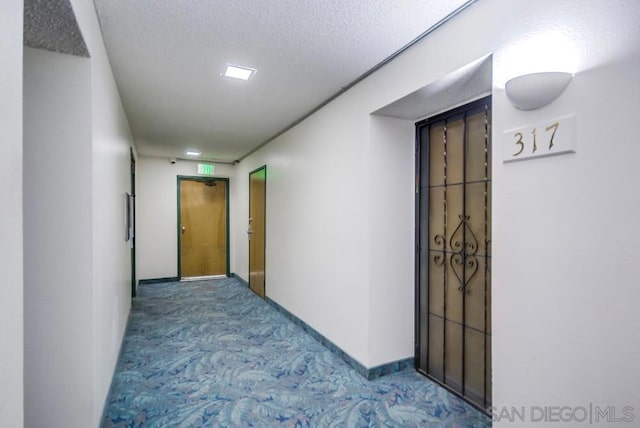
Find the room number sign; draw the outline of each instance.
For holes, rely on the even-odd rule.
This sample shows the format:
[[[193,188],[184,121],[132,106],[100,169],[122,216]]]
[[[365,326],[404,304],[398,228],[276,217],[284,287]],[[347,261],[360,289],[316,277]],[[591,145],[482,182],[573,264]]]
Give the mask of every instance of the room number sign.
[[[576,152],[576,118],[574,114],[557,119],[545,121],[532,126],[506,131],[503,134],[503,162],[508,162]]]

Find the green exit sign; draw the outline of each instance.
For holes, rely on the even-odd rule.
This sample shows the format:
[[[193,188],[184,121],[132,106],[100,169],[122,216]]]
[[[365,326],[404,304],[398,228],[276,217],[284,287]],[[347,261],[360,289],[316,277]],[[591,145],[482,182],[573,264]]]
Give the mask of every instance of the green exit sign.
[[[214,174],[214,169],[215,171],[214,165],[208,164],[198,164],[198,174],[202,175],[206,175],[213,176]]]

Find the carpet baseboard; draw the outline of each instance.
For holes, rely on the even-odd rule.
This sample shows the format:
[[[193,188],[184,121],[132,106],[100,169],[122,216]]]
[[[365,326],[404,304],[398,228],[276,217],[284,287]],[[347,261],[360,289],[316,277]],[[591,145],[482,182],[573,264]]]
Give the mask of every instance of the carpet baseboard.
[[[180,278],[176,277],[167,277],[163,278],[158,278],[144,279],[140,279],[138,282],[139,285],[148,284],[164,283],[169,282],[178,282]]]
[[[307,333],[340,358],[358,373],[365,378],[371,380],[396,372],[409,368],[415,368],[415,363],[413,357],[400,360],[388,363],[372,368],[367,368],[313,328],[299,318],[288,311],[270,298],[266,296],[265,301],[288,318],[295,324],[299,326]]]
[[[229,277],[234,278],[244,285],[246,287],[250,286],[249,285],[248,282],[241,277],[237,274],[235,273],[231,273]]]

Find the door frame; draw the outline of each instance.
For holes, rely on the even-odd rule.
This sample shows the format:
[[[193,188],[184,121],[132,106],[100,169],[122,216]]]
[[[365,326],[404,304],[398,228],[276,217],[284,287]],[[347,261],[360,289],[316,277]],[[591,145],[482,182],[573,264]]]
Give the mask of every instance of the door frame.
[[[265,164],[248,173],[248,185],[249,189],[248,196],[248,215],[247,220],[251,215],[251,175],[261,170],[264,170],[265,179],[264,190],[264,217],[265,221],[264,234],[264,250],[263,248],[265,262],[264,277],[265,275],[264,284],[264,293],[266,299],[266,234],[266,223],[267,201],[267,165]],[[248,243],[248,274],[247,283],[250,288],[251,270],[251,256],[250,243]]]
[[[132,204],[133,216],[132,214],[133,225],[133,232],[131,244],[131,296],[132,298],[136,297],[137,293],[136,264],[136,192],[135,180],[136,174],[136,161],[132,147],[130,147],[130,172]]]
[[[421,294],[420,279],[423,274],[420,269],[421,257],[420,241],[421,233],[421,185],[422,171],[429,173],[429,162],[428,153],[422,158],[420,132],[422,128],[432,123],[438,122],[480,107],[486,104],[491,113],[493,97],[489,94],[482,97],[436,115],[415,122],[415,211],[414,228],[415,232],[414,239],[414,355],[414,365],[417,371],[455,395],[459,397],[465,402],[485,413],[489,413],[488,409],[470,399],[447,384],[433,377],[425,371],[419,369],[420,347],[420,307]],[[485,373],[485,383],[493,381],[490,373]],[[429,296],[427,291],[426,307],[429,307]],[[492,310],[487,316],[491,317]],[[427,348],[427,361],[429,352]],[[427,203],[429,202],[427,191]],[[486,347],[485,349],[485,360],[486,358]],[[429,339],[427,335],[427,344]],[[491,363],[493,368],[493,360]],[[486,403],[486,395],[484,398]],[[463,351],[464,356],[464,344]]]
[[[177,181],[177,275],[178,279],[182,279],[181,268],[181,213],[180,188],[181,180],[207,182],[216,181],[223,182],[225,186],[225,201],[226,223],[226,276],[230,277],[230,220],[229,215],[230,211],[229,204],[229,178],[219,177],[199,176],[177,175],[176,179]]]

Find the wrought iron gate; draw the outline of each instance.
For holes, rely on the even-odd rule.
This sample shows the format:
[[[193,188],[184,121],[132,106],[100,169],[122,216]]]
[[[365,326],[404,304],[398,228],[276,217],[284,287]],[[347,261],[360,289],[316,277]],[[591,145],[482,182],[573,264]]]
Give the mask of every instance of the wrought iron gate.
[[[416,124],[417,138],[416,152],[417,166],[416,211],[416,367],[421,372],[477,406],[486,409],[491,403],[491,186],[490,97],[489,97]]]

